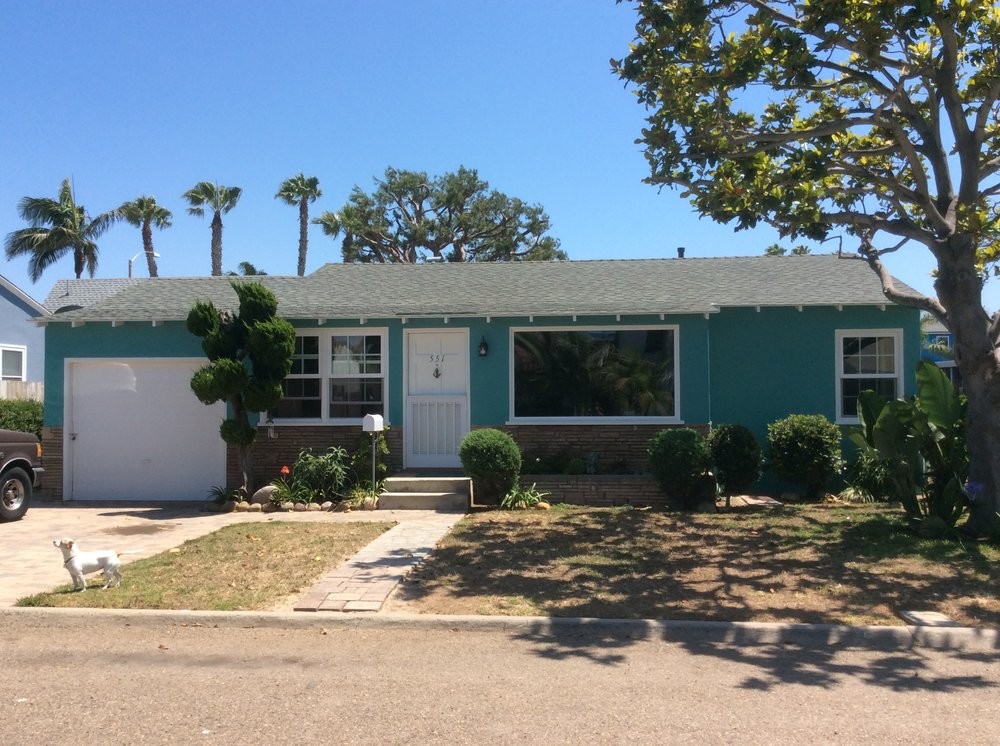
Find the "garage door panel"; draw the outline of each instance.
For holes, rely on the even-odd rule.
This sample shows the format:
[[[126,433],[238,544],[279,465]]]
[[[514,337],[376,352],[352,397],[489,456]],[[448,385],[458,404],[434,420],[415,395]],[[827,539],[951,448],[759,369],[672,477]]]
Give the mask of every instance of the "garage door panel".
[[[205,406],[196,399],[189,386],[190,376],[202,361],[90,361],[71,364],[69,444],[72,462],[70,495],[76,500],[203,500],[211,486],[225,483],[225,446],[217,431],[226,411],[224,405]]]

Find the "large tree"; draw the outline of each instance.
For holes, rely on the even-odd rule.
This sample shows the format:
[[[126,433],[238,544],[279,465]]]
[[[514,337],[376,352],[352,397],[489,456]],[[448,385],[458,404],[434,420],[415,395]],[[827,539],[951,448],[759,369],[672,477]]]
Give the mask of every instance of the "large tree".
[[[188,331],[202,339],[202,347],[209,362],[193,374],[191,387],[198,399],[208,405],[222,400],[228,405],[227,419],[221,423],[220,434],[224,441],[237,450],[244,490],[250,491],[252,446],[256,438],[256,429],[251,422],[251,414],[269,410],[280,401],[283,395],[282,382],[291,370],[296,332],[289,322],[277,316],[277,300],[271,292],[258,282],[233,280],[231,284],[238,298],[238,313],[219,309],[210,301],[196,301],[186,320]]]
[[[315,201],[322,195],[317,177],[305,177],[302,172],[283,181],[274,197],[283,200],[286,204],[298,207],[299,215],[299,240],[297,272],[298,276],[304,276],[305,272],[308,246],[308,235],[309,215],[308,204]]]
[[[157,277],[158,273],[152,237],[152,228],[164,229],[171,226],[172,214],[168,209],[158,204],[155,197],[143,195],[129,202],[122,204],[118,211],[122,218],[130,224],[141,229],[143,248],[146,257],[149,277]]]
[[[211,252],[212,276],[222,275],[222,237],[223,225],[221,216],[232,210],[238,202],[242,194],[241,188],[221,186],[216,183],[202,181],[184,193],[183,197],[190,205],[187,213],[201,217],[205,215],[206,208],[212,211],[213,215],[211,226]]]
[[[388,168],[371,195],[355,185],[347,203],[338,213],[324,212],[316,221],[332,238],[343,234],[342,253],[344,262],[392,262],[412,264],[430,258],[449,261],[489,261],[566,259],[557,239],[547,235],[549,219],[540,206],[528,204],[495,190],[473,170],[460,167],[458,171],[431,178],[425,173]]]
[[[115,210],[90,218],[83,206],[76,203],[71,182],[66,178],[61,185],[56,199],[41,197],[23,197],[18,206],[19,215],[31,225],[8,234],[5,240],[5,254],[8,259],[20,256],[29,256],[28,272],[32,281],[37,283],[45,269],[68,253],[73,253],[75,278],[81,278],[85,269],[92,278],[97,269],[99,251],[96,241],[120,217]]]
[[[971,458],[968,494],[972,506],[967,531],[980,532],[995,520],[1000,500],[1000,316],[983,310],[981,286],[1000,254],[1000,125],[997,106],[1000,99],[1000,8],[986,0],[819,0],[791,2],[701,0],[637,1],[637,35],[626,58],[611,61],[613,69],[632,85],[649,118],[641,137],[651,171],[648,183],[681,187],[699,212],[743,230],[765,220],[786,236],[822,239],[834,231],[856,237],[858,250],[879,277],[887,299],[934,314],[954,334],[956,356],[969,402],[968,441]],[[896,286],[883,263],[884,254],[903,249],[930,251],[936,261],[935,298],[907,292]]]

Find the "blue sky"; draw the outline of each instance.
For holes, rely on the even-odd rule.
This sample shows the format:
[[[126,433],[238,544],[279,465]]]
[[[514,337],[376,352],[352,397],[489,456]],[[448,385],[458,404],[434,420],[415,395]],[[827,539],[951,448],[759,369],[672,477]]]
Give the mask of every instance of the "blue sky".
[[[298,212],[273,197],[282,180],[301,171],[319,178],[324,194],[311,213],[341,208],[354,184],[369,191],[387,166],[439,174],[466,165],[497,189],[543,207],[552,220],[552,231],[572,259],[670,257],[683,244],[689,257],[755,255],[778,238],[770,229],[740,232],[698,217],[678,193],[642,184],[647,168],[637,139],[644,113],[610,69],[609,58],[624,56],[634,31],[634,9],[608,0],[405,0],[265,2],[80,2],[37,1],[0,3],[0,73],[5,100],[0,115],[0,233],[22,228],[16,205],[24,195],[55,197],[62,178],[72,177],[77,200],[93,215],[147,193],[174,212],[173,227],[153,234],[161,276],[209,275],[210,220],[187,215],[181,194],[200,180],[243,188],[241,203],[224,218],[224,269],[246,260],[272,274],[295,274]],[[125,277],[129,258],[142,249],[139,230],[122,223],[101,238],[98,277]],[[57,279],[73,277],[72,257],[65,257],[33,285],[26,275],[27,260],[0,260],[0,273],[40,300]],[[914,246],[887,261],[899,279],[931,293],[930,255]],[[307,272],[340,258],[339,244],[312,227]],[[996,283],[988,288],[987,305],[998,306]],[[145,275],[145,260],[137,258],[135,274]]]

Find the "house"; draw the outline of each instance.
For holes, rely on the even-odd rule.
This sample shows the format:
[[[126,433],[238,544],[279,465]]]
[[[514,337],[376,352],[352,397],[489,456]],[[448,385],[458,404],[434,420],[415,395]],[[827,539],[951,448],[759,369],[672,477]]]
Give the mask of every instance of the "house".
[[[642,470],[649,438],[663,427],[742,423],[763,439],[768,423],[792,413],[821,413],[842,424],[856,422],[856,396],[868,387],[889,395],[912,393],[920,345],[919,312],[886,302],[874,273],[860,259],[811,256],[398,265],[329,263],[307,277],[255,276],[278,297],[278,312],[298,330],[293,363],[281,403],[260,418],[255,473],[257,481],[268,481],[304,447],[357,446],[364,414],[382,414],[388,426],[391,469],[458,467],[458,443],[471,428],[498,427],[508,431],[527,454],[570,453],[617,470]],[[199,340],[185,329],[185,317],[196,299],[210,299],[221,308],[236,308],[231,284],[248,278],[139,278],[88,304],[56,313],[46,320],[45,453],[61,455],[61,464],[47,464],[51,496],[63,499],[203,499],[211,486],[238,483],[235,459],[217,435],[223,405],[204,406],[189,391],[190,374],[204,362]]]
[[[48,310],[0,274],[0,398],[31,398],[29,383],[42,384],[44,369],[44,331],[35,321],[48,315]]]
[[[961,388],[961,376],[954,355],[954,338],[950,331],[939,321],[932,317],[928,316],[923,319],[922,328],[925,343],[921,349],[921,357],[936,364],[946,374],[954,386]]]

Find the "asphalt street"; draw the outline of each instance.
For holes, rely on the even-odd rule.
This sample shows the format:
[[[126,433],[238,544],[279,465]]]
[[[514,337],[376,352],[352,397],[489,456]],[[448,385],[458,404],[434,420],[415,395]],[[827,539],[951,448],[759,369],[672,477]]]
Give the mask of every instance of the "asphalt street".
[[[994,744],[1000,741],[1000,651],[892,647],[881,650],[834,644],[736,645],[697,639],[665,640],[659,635],[599,623],[556,627],[514,623],[509,626],[340,622],[330,615],[299,615],[294,623],[258,625],[239,615],[133,615],[4,608],[0,613],[0,744],[198,744],[633,743],[861,743]]]

